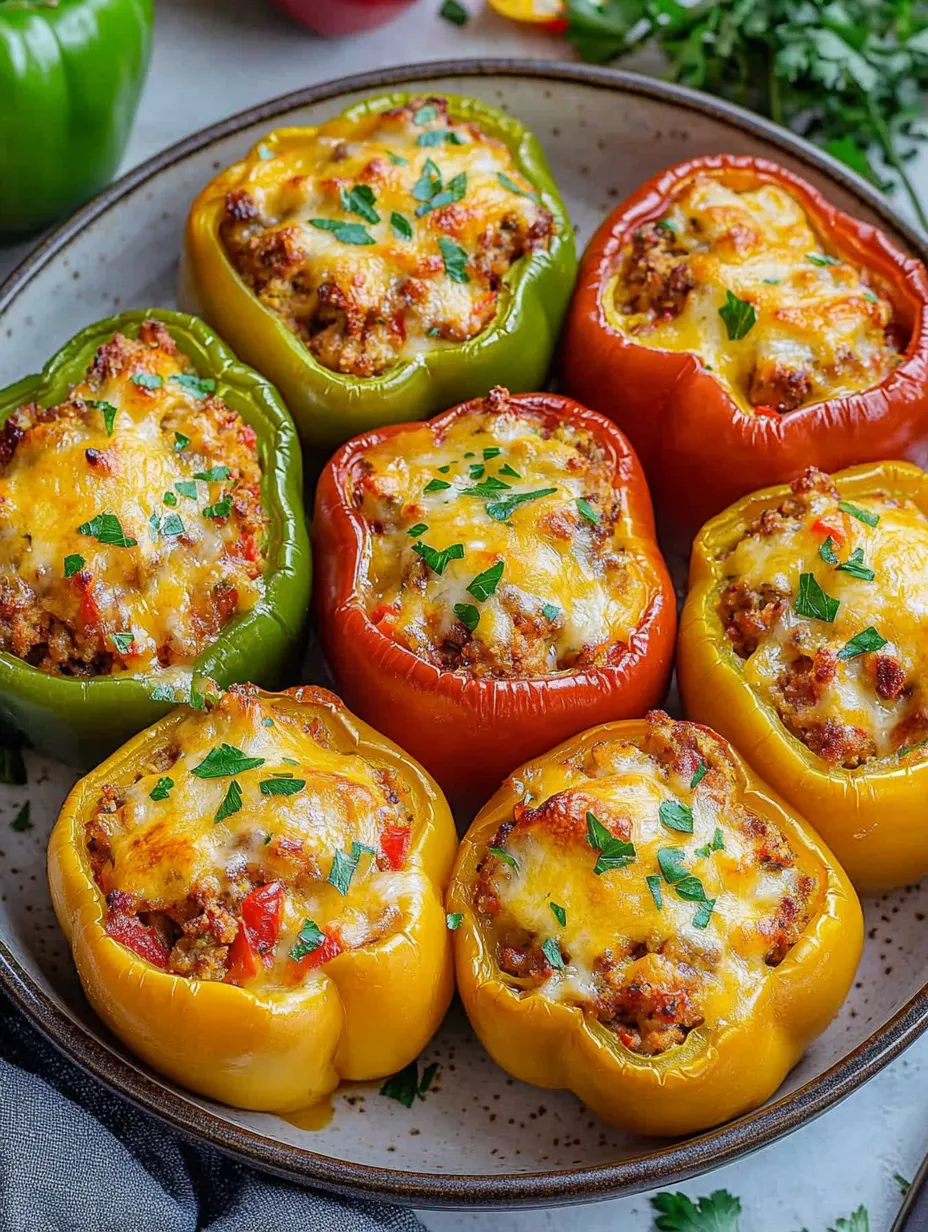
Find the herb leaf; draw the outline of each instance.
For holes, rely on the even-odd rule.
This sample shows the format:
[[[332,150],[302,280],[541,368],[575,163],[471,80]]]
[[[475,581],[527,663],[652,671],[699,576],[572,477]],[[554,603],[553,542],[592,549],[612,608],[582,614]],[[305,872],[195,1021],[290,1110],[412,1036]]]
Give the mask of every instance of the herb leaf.
[[[349,855],[337,849],[334,856],[327,881],[343,896],[347,894],[352,878],[357,867],[360,850],[354,851]]]
[[[424,489],[425,494],[449,489],[451,485],[449,482],[435,478],[429,481],[429,482]]]
[[[375,197],[373,190],[367,185],[361,184],[355,186],[350,190],[340,189],[340,198],[342,206],[346,211],[355,213],[370,223],[375,224],[380,221],[380,216],[374,207]]]
[[[412,550],[423,559],[428,568],[440,576],[444,571],[450,561],[456,559],[461,559],[465,556],[463,544],[457,543],[439,551],[421,542],[415,542]]]
[[[852,659],[865,653],[877,651],[887,644],[887,639],[883,638],[873,626],[869,626],[849,640],[846,644],[838,653],[838,658],[845,661]]]
[[[224,480],[230,477],[231,472],[229,467],[224,465],[214,465],[205,471],[195,472],[193,478],[199,480],[206,482],[214,482]]]
[[[549,964],[554,969],[561,970],[565,969],[566,965],[563,959],[559,943],[554,939],[549,937],[544,941],[540,947]]]
[[[21,833],[33,828],[30,817],[31,809],[31,804],[28,799],[23,804],[10,824],[12,830]]]
[[[262,795],[269,796],[288,796],[295,795],[305,787],[305,780],[288,777],[279,777],[260,781],[259,788]]]
[[[497,180],[506,188],[515,193],[530,199],[537,203],[541,200],[539,196],[536,192],[530,190],[524,189],[512,179],[505,172],[497,172]]]
[[[206,507],[202,511],[202,516],[209,519],[220,519],[228,517],[232,511],[232,495],[226,494],[216,503]]]
[[[231,781],[221,804],[215,816],[214,824],[218,824],[242,809],[242,797],[240,784],[235,780]]]
[[[118,412],[117,408],[107,401],[103,400],[88,400],[86,404],[101,411],[103,416],[104,425],[107,436],[111,436],[113,432],[115,419]]]
[[[460,621],[472,632],[477,628],[480,618],[480,613],[478,608],[472,604],[460,603],[455,603],[453,609],[454,615]]]
[[[134,374],[131,378],[132,383],[139,387],[149,391],[160,389],[164,383],[162,375],[143,372]]]
[[[707,766],[701,760],[699,765],[694,773],[690,782],[690,790],[695,789],[705,776],[707,772]]]
[[[467,9],[456,0],[444,0],[439,10],[439,16],[445,20],[459,27],[465,26],[469,20],[469,14]]]
[[[206,378],[187,373],[171,375],[170,381],[179,385],[188,393],[201,401],[216,391],[217,383],[214,378]]]
[[[417,523],[406,532],[409,537],[415,538],[422,534],[429,529],[428,524],[422,523]]]
[[[463,284],[470,282],[470,277],[466,271],[467,255],[463,249],[446,236],[439,237],[438,245],[443,259],[446,274],[455,282]]]
[[[812,573],[802,573],[797,597],[794,604],[794,611],[799,615],[812,619],[816,619],[832,624],[841,602],[826,594]]]
[[[646,876],[647,884],[655,904],[658,910],[662,910],[663,905],[661,879],[658,875],[654,874]]]
[[[661,1232],[739,1232],[740,1200],[724,1189],[715,1191],[707,1197],[699,1197],[695,1203],[683,1193],[660,1192],[651,1199],[651,1204],[657,1215],[654,1226]]]
[[[160,776],[148,797],[154,801],[159,801],[168,798],[170,791],[174,785],[173,779],[169,776]]]
[[[674,800],[661,802],[659,810],[660,821],[665,826],[678,832],[693,833],[693,815],[691,809],[681,802]]]
[[[836,565],[840,562],[835,550],[835,541],[829,534],[819,548],[819,557],[826,563]]]
[[[870,582],[876,578],[874,570],[864,565],[862,548],[856,548],[847,561],[838,565],[837,571],[845,572],[856,578]]]
[[[446,925],[449,931],[456,931],[460,926],[463,921],[463,913],[446,913]]]
[[[396,237],[402,239],[408,239],[412,238],[413,232],[411,225],[404,215],[395,210],[391,215],[390,221],[393,232]]]
[[[332,233],[335,239],[343,243],[355,245],[371,245],[376,242],[363,225],[358,223],[352,223],[331,219],[314,218],[309,220],[311,225],[319,229]]]
[[[247,770],[259,767],[265,763],[264,757],[249,757],[241,749],[224,742],[221,746],[213,747],[201,763],[191,769],[191,773],[198,778],[207,779],[231,776],[241,774]]]
[[[176,452],[180,452],[184,450],[190,442],[190,438],[187,436],[179,432],[175,432],[174,437],[174,449]]]
[[[549,905],[552,912],[561,927],[565,927],[567,916],[566,909],[559,904],[552,901]]]
[[[592,812],[588,811],[586,815],[587,825],[587,841],[592,848],[599,853],[594,869],[594,874],[598,876],[605,872],[620,869],[635,861],[637,857],[636,850],[632,842],[617,838],[600,822]]]
[[[485,600],[494,594],[504,571],[504,561],[499,561],[473,578],[466,590],[479,601]]]
[[[871,527],[877,526],[880,520],[880,515],[861,508],[847,501],[839,501],[838,508],[842,511],[854,517],[863,523]]]
[[[582,498],[577,500],[577,507],[579,512],[583,518],[596,525],[601,524],[601,519],[599,515],[593,508],[586,499]]]
[[[89,521],[78,526],[77,530],[78,534],[96,538],[98,542],[104,545],[129,548],[137,546],[137,540],[125,535],[118,517],[111,513],[105,512],[96,515]]]
[[[387,1079],[381,1087],[379,1093],[395,1100],[407,1108],[411,1108],[416,1098],[423,1099],[433,1080],[438,1068],[437,1062],[426,1067],[420,1081],[417,1060],[413,1060],[401,1071]]]
[[[736,341],[743,339],[750,331],[756,323],[757,317],[756,312],[752,304],[736,296],[731,290],[726,290],[726,303],[719,310],[719,314],[722,318],[727,330],[729,340]]]
[[[69,578],[84,568],[85,562],[84,557],[79,554],[70,554],[64,558],[64,577]]]
[[[422,173],[412,190],[412,195],[416,201],[428,202],[441,190],[443,183],[441,172],[432,159],[428,157],[424,164]]]
[[[514,856],[510,853],[501,848],[492,846],[487,848],[487,852],[495,856],[512,867],[513,869],[518,870],[519,866],[518,862]]]
[[[550,487],[528,493],[514,494],[507,496],[498,502],[491,503],[486,506],[486,512],[493,519],[499,521],[506,521],[512,514],[516,507],[529,501],[542,498],[557,493],[557,487]]]
[[[299,961],[321,947],[326,942],[326,936],[312,919],[305,918],[294,944],[289,952],[289,958],[294,961]]]

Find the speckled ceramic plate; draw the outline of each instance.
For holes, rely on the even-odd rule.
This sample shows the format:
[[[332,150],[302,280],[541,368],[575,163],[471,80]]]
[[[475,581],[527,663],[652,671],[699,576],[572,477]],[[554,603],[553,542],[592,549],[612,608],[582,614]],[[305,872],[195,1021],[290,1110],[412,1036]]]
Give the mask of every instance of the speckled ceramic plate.
[[[324,1128],[305,1128],[273,1116],[236,1111],[192,1096],[148,1071],[108,1036],[85,1003],[49,902],[44,867],[46,840],[73,773],[53,763],[28,756],[28,788],[0,787],[0,979],[37,1025],[81,1066],[170,1124],[254,1164],[298,1180],[354,1193],[371,1192],[414,1205],[525,1205],[592,1200],[673,1182],[731,1160],[796,1128],[865,1081],[916,1037],[928,1023],[928,928],[928,884],[867,902],[868,940],[857,982],[840,1015],[764,1109],[688,1141],[658,1144],[611,1130],[566,1093],[541,1091],[512,1081],[486,1057],[456,1006],[424,1056],[441,1067],[427,1098],[408,1109],[378,1094],[376,1084],[343,1089],[335,1096],[333,1114]],[[270,102],[198,134],[133,171],[60,229],[0,288],[0,387],[37,368],[71,335],[95,319],[132,307],[172,304],[183,223],[189,202],[205,181],[277,124],[315,123],[385,86],[468,93],[509,109],[535,131],[545,146],[583,245],[603,214],[646,177],[681,158],[719,151],[768,155],[805,175],[842,207],[887,229],[899,242],[926,257],[925,245],[862,180],[795,138],[713,99],[632,75],[579,66],[497,61],[421,65],[345,79]],[[34,827],[20,835],[9,824],[23,800],[30,799]],[[304,679],[320,679],[310,657]]]

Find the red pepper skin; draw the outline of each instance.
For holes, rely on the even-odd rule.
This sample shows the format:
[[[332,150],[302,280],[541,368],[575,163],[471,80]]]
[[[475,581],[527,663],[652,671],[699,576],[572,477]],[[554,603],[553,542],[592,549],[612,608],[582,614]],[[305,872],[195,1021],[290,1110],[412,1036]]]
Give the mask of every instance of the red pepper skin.
[[[334,932],[325,934],[325,939],[322,944],[299,960],[299,965],[304,969],[311,969],[320,966],[334,958],[342,952],[344,948],[339,937]]]
[[[299,22],[317,33],[327,36],[337,36],[355,33],[382,25],[391,20],[411,4],[414,0],[273,0],[277,7]]]
[[[654,593],[627,650],[611,665],[544,678],[499,680],[441,671],[417,657],[370,620],[361,594],[359,578],[368,532],[364,517],[351,505],[349,480],[356,458],[376,444],[405,432],[422,430],[422,423],[390,425],[349,440],[326,465],[317,488],[314,525],[317,584],[315,588],[317,624],[328,660],[346,704],[420,761],[462,810],[485,799],[514,767],[595,723],[639,715],[663,700],[671,668],[676,628],[676,605],[671,581],[656,542],[650,495],[638,460],[624,435],[608,420],[560,394],[534,393],[511,396],[509,404],[543,416],[552,426],[566,419],[592,433],[613,468],[615,488],[622,492],[622,520],[627,537],[650,569]],[[434,433],[442,433],[456,419],[479,411],[484,403],[478,399],[458,405],[429,421]]]
[[[675,548],[688,543],[702,523],[748,492],[792,479],[812,464],[830,474],[855,463],[902,457],[923,466],[928,464],[928,278],[921,262],[904,254],[880,230],[841,211],[799,176],[768,160],[746,156],[714,155],[688,160],[657,174],[617,207],[600,226],[586,250],[562,340],[560,363],[564,391],[612,418],[627,433],[648,474],[664,540]],[[695,354],[647,349],[611,327],[602,308],[603,293],[633,230],[661,217],[685,182],[697,174],[717,175],[738,188],[771,183],[788,190],[805,209],[816,231],[851,262],[874,273],[910,335],[902,362],[879,386],[779,415],[744,414]]]
[[[169,954],[164,944],[150,925],[146,925],[135,915],[110,912],[106,916],[105,928],[108,935],[160,969],[167,969]]]
[[[381,836],[381,849],[391,868],[397,870],[404,866],[408,852],[411,838],[410,827],[386,826]]]
[[[258,887],[250,892],[243,901],[241,907],[242,930],[246,933],[253,949],[260,955],[266,955],[272,951],[277,941],[280,928],[284,897],[284,889],[282,883],[276,881]]]

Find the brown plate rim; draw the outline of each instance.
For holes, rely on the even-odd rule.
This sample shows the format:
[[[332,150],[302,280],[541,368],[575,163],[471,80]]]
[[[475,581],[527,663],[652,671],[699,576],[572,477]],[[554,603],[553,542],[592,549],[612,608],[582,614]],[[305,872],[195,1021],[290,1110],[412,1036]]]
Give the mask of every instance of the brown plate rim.
[[[928,983],[854,1051],[796,1091],[727,1125],[682,1142],[672,1142],[642,1156],[610,1164],[504,1175],[415,1172],[347,1161],[267,1139],[189,1101],[98,1038],[47,995],[0,940],[0,983],[41,1032],[70,1058],[110,1088],[188,1137],[200,1140],[241,1161],[300,1184],[312,1184],[347,1195],[373,1197],[424,1208],[527,1207],[595,1201],[671,1184],[730,1162],[779,1139],[830,1108],[876,1074],[928,1028]],[[92,222],[138,186],[197,151],[240,130],[302,105],[324,101],[352,92],[450,76],[526,77],[555,82],[573,82],[675,103],[729,123],[768,142],[846,187],[905,238],[923,260],[928,258],[928,239],[914,226],[899,217],[884,197],[861,177],[800,138],[743,109],[689,89],[622,70],[559,61],[481,58],[431,61],[348,76],[271,99],[198,132],[153,156],[111,185],[44,240],[0,286],[0,314],[28,282]]]

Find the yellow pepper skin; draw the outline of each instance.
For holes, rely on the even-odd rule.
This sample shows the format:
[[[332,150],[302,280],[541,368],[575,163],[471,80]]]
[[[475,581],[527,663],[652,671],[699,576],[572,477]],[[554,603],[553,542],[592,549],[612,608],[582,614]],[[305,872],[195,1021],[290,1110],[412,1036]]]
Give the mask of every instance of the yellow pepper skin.
[[[569,1089],[608,1123],[647,1136],[674,1136],[698,1132],[755,1108],[770,1098],[804,1051],[835,1016],[853,980],[863,944],[863,918],[854,888],[819,839],[722,740],[734,768],[736,797],[751,811],[778,827],[798,856],[820,865],[822,882],[817,911],[781,963],[765,977],[764,986],[750,1006],[733,1000],[722,1024],[707,1021],[690,1032],[683,1043],[651,1057],[626,1048],[616,1035],[579,1007],[514,988],[501,971],[472,901],[479,866],[500,824],[511,819],[522,794],[519,781],[542,765],[576,754],[579,763],[600,740],[619,739],[637,744],[644,739],[647,722],[632,719],[592,728],[515,771],[476,818],[461,844],[447,898],[447,909],[463,917],[453,937],[458,990],[475,1031],[494,1060],[515,1078],[544,1088]]]
[[[107,934],[104,927],[106,904],[89,862],[83,828],[104,784],[127,785],[191,713],[183,706],[134,738],[75,786],[65,802],[49,843],[48,871],[51,894],[60,925],[69,940],[84,991],[97,1014],[134,1054],[168,1078],[202,1095],[242,1108],[280,1113],[301,1109],[323,1098],[343,1080],[373,1080],[396,1072],[417,1056],[439,1026],[453,993],[453,969],[442,897],[457,845],[453,821],[442,793],[429,775],[396,746],[349,713],[332,693],[307,686],[279,694],[257,693],[277,713],[322,722],[340,750],[375,757],[411,784],[416,820],[396,902],[402,916],[384,939],[338,953],[291,988],[250,991],[230,983],[190,979],[161,970]]]
[[[764,508],[776,507],[790,492],[786,485],[760,490],[738,501],[703,527],[692,548],[688,593],[681,619],[677,667],[685,714],[731,738],[758,772],[813,825],[827,842],[860,893],[884,890],[912,883],[928,873],[928,830],[924,823],[928,778],[928,758],[876,770],[830,767],[787,730],[776,713],[745,680],[742,663],[731,646],[715,609],[724,582],[722,560]],[[890,461],[853,467],[831,475],[842,500],[851,501],[878,492],[911,501],[928,516],[928,475],[914,464]]]
[[[486,329],[462,344],[437,348],[395,364],[380,376],[363,378],[335,371],[319,363],[302,341],[253,295],[226,254],[219,232],[227,193],[274,173],[282,181],[300,174],[307,141],[317,132],[314,128],[281,128],[265,136],[241,161],[223,171],[202,190],[189,211],[178,298],[186,306],[194,306],[244,358],[258,367],[281,391],[306,444],[328,450],[358,434],[388,424],[423,419],[460,402],[481,396],[498,383],[517,393],[542,388],[577,273],[573,229],[538,140],[515,119],[496,108],[472,98],[444,94],[453,120],[470,120],[508,146],[519,170],[533,186],[541,203],[554,217],[554,230],[549,247],[524,256],[505,274],[495,317]],[[348,138],[367,117],[408,103],[415,95],[393,93],[359,103],[326,124],[326,132]]]

